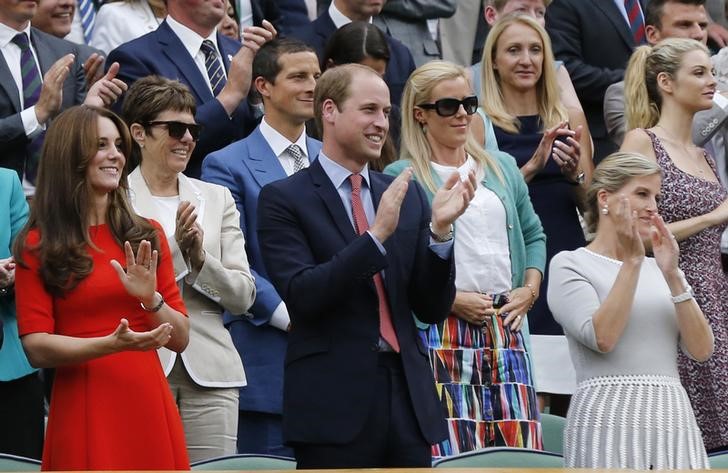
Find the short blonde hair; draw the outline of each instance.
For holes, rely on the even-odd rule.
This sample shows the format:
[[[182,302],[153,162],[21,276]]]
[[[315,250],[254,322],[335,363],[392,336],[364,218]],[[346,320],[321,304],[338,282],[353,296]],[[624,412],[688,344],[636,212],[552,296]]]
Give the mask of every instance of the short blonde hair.
[[[549,128],[568,120],[568,114],[561,102],[560,91],[558,84],[551,43],[547,33],[534,19],[521,13],[516,12],[505,16],[495,23],[488,34],[484,48],[482,60],[481,79],[482,88],[481,95],[484,101],[482,107],[495,125],[511,133],[518,133],[520,126],[518,119],[507,111],[502,94],[500,77],[494,66],[498,40],[505,30],[514,24],[522,24],[531,28],[538,34],[543,46],[543,60],[541,76],[536,84],[538,113],[544,128]]]
[[[598,199],[598,193],[602,190],[615,193],[635,177],[648,176],[661,173],[661,169],[657,163],[648,159],[641,154],[630,152],[615,152],[603,159],[595,169],[586,195],[586,211],[584,217],[589,232],[596,231],[599,216]]]

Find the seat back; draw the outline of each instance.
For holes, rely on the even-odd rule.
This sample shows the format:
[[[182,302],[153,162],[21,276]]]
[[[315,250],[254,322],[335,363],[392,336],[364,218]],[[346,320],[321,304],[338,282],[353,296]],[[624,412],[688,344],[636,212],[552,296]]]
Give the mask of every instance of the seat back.
[[[208,471],[213,470],[221,471],[228,470],[282,470],[295,469],[297,465],[294,458],[270,455],[241,454],[214,458],[193,463],[190,470]]]
[[[560,416],[548,414],[541,414],[541,420],[543,439],[543,443],[544,451],[556,453],[563,456],[563,441],[566,419]]]
[[[722,451],[709,455],[709,463],[712,469],[728,469],[728,451]]]
[[[0,471],[14,472],[29,471],[40,471],[41,467],[41,463],[39,460],[8,454],[0,453]]]
[[[508,447],[493,447],[441,459],[432,464],[437,468],[563,468],[563,457],[557,454],[531,449]]]

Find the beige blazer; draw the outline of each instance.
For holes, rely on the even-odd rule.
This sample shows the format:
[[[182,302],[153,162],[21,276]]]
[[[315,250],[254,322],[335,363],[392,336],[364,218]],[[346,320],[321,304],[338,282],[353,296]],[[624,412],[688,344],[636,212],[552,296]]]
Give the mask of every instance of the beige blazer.
[[[204,265],[198,275],[192,274],[172,234],[167,237],[173,259],[175,273],[190,321],[190,338],[188,346],[181,356],[188,374],[200,386],[225,388],[246,386],[246,380],[242,361],[223,322],[222,314],[224,310],[236,315],[243,315],[253,303],[255,296],[254,279],[250,272],[245,249],[244,237],[239,225],[239,214],[229,190],[225,187],[189,178],[179,173],[179,194],[181,200],[191,202],[197,209],[197,220],[204,232],[203,246],[206,253]],[[137,213],[146,218],[159,219],[160,208],[156,205],[138,166],[129,176],[130,197],[131,203]],[[165,374],[169,374],[178,355],[162,347],[158,352]]]

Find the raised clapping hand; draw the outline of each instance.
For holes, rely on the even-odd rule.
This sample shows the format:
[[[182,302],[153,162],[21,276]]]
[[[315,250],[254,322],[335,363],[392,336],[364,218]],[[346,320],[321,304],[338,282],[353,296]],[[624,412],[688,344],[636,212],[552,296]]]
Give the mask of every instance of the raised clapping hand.
[[[382,243],[393,233],[397,226],[402,203],[407,191],[411,177],[413,172],[411,168],[407,168],[398,176],[393,181],[382,195],[376,214],[374,223],[369,230],[376,239]]]
[[[557,140],[553,141],[553,151],[552,153],[553,159],[560,168],[563,175],[573,182],[577,180],[578,174],[581,173],[579,164],[581,156],[581,148],[580,141],[583,128],[580,124],[574,131],[572,136],[567,135],[565,142]]]
[[[459,216],[463,214],[474,196],[477,183],[475,173],[471,171],[468,175],[468,180],[461,181],[459,173],[455,171],[449,177],[445,183],[439,188],[432,201],[432,214],[431,219],[433,232],[437,234],[444,234],[448,232],[450,226]]]
[[[553,156],[557,163],[561,166],[560,162],[565,164],[570,163],[574,160],[573,154],[577,149],[580,154],[580,146],[576,137],[576,131],[568,129],[568,122],[564,121],[549,129],[545,130],[537,148],[530,160],[523,165],[522,172],[524,175],[524,179],[528,182],[546,166],[549,158]],[[562,144],[565,146],[557,146],[555,141],[558,136],[563,136],[567,137],[568,144]],[[581,131],[579,126],[578,128],[580,137]],[[578,156],[576,159],[578,165]]]
[[[652,216],[652,225],[650,231],[650,235],[653,254],[657,264],[663,274],[667,275],[678,271],[679,249],[677,241],[667,227],[664,221],[660,215],[656,214]]]
[[[641,262],[645,255],[645,250],[644,245],[638,231],[637,222],[638,221],[637,212],[632,210],[628,199],[625,195],[621,194],[611,199],[613,204],[608,207],[615,210],[610,212],[613,220],[617,235],[617,241],[624,261],[630,259],[634,262]]]
[[[115,269],[120,280],[129,294],[137,299],[146,307],[152,307],[156,288],[156,276],[158,256],[157,250],[152,251],[150,242],[142,239],[135,257],[130,243],[128,241],[124,243],[124,247],[126,260],[126,271],[117,260],[111,260],[111,264]]]
[[[151,331],[139,332],[133,331],[129,326],[128,319],[122,318],[116,330],[110,335],[115,351],[125,351],[129,350],[136,351],[144,351],[153,350],[164,346],[170,341],[173,328],[170,323],[163,323]]]
[[[199,272],[205,259],[205,253],[203,247],[204,232],[196,220],[197,219],[196,208],[189,201],[181,201],[177,211],[176,218],[175,239],[182,252],[190,261],[195,270]]]
[[[116,61],[110,67],[106,74],[94,83],[89,89],[84,104],[88,105],[92,105],[100,107],[109,107],[126,91],[128,87],[126,83],[116,77],[120,67]]]

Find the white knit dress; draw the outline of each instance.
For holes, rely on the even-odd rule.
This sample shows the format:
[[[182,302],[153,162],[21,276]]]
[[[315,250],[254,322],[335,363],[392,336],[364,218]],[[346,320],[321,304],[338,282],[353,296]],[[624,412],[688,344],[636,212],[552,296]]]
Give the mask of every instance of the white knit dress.
[[[677,367],[679,336],[674,305],[671,301],[669,289],[654,259],[646,258],[643,264],[629,321],[617,345],[610,353],[599,353],[591,317],[608,294],[617,276],[621,263],[582,248],[574,251],[560,253],[552,259],[548,297],[549,306],[557,321],[564,327],[577,376],[577,389],[572,398],[565,430],[565,466],[579,468],[680,469],[706,469],[709,465],[702,438],[686,393],[680,382]]]

